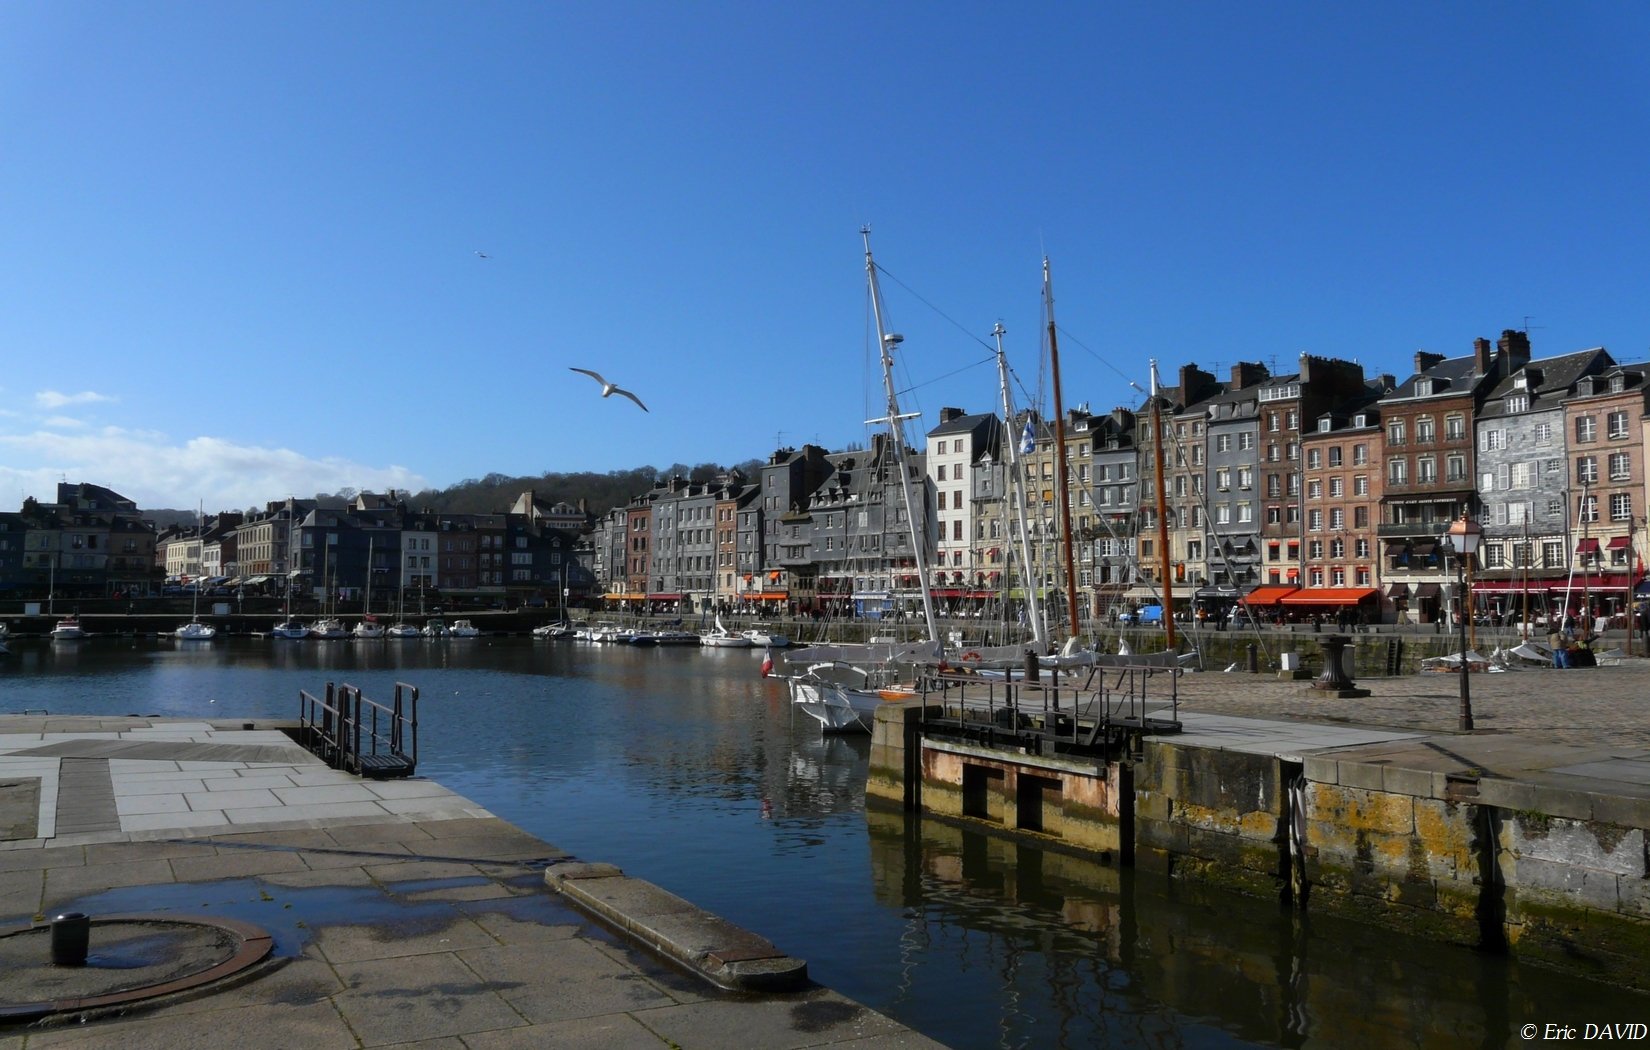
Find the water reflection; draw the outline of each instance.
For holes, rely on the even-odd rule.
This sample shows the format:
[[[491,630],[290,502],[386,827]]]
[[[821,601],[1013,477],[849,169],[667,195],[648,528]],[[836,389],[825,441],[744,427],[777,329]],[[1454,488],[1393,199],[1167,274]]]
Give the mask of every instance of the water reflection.
[[[293,718],[298,690],[345,681],[386,697],[398,679],[420,687],[421,771],[565,851],[618,865],[754,930],[805,959],[815,978],[950,1045],[1004,1047],[1517,1045],[1521,1023],[1650,1020],[1650,1001],[1561,974],[1520,969],[1499,958],[1313,916],[1310,921],[1272,904],[1174,885],[1071,856],[863,805],[869,741],[821,736],[814,721],[793,718],[782,683],[759,678],[760,655],[736,650],[633,649],[507,639],[311,643],[219,639],[207,647],[137,639],[93,639],[73,647],[21,642],[0,665],[0,710],[227,718]]]

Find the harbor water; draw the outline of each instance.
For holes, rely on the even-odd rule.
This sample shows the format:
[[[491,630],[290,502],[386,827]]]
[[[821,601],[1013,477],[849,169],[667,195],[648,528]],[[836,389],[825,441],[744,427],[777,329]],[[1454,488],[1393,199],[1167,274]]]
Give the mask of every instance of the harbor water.
[[[295,718],[299,692],[345,682],[385,699],[399,680],[419,687],[419,771],[576,857],[613,863],[765,936],[790,954],[806,958],[813,978],[952,1047],[1085,1048],[1100,1046],[1525,1046],[1527,1026],[1650,1022],[1650,999],[1568,974],[1517,965],[1503,958],[1292,911],[1278,904],[1190,887],[864,804],[868,739],[821,736],[817,724],[791,710],[783,682],[760,677],[761,651],[619,646],[519,638],[338,642],[222,638],[208,643],[96,636],[78,643],[14,640],[0,663],[0,711],[235,719]]]

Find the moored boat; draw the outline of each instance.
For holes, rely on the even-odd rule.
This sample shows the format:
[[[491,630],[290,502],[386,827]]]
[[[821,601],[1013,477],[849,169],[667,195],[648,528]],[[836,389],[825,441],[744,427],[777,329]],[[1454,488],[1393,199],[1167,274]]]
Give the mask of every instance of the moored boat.
[[[479,637],[482,633],[479,628],[475,627],[472,621],[468,619],[456,619],[449,628],[448,633],[454,638],[470,638]]]
[[[303,639],[309,637],[309,627],[299,621],[288,619],[274,625],[270,633],[273,637],[288,639]]]
[[[340,620],[329,617],[323,617],[310,625],[309,630],[310,637],[322,640],[337,640],[347,638],[348,632]]]
[[[181,641],[207,641],[215,638],[217,631],[215,627],[202,623],[197,620],[192,621],[175,629],[173,633],[174,638]]]
[[[355,639],[369,640],[382,639],[385,635],[385,628],[377,622],[376,617],[368,614],[352,628],[351,634]]]
[[[84,639],[88,635],[80,624],[77,617],[69,616],[58,621],[50,631],[50,638],[55,641],[68,641]]]

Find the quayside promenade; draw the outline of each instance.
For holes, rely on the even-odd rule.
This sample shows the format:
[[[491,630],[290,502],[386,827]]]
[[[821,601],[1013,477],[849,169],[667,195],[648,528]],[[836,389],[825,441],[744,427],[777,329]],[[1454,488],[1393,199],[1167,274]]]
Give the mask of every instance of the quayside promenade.
[[[464,1050],[527,1048],[926,1048],[940,1045],[805,978],[805,946],[775,946],[609,866],[568,856],[427,779],[368,781],[329,769],[271,724],[0,715],[0,941],[0,1050],[258,1046],[260,1050],[377,1047]],[[60,945],[73,950],[75,923],[49,921],[69,911],[90,916],[84,966],[52,964]],[[122,1003],[139,987],[173,989],[160,997]]]

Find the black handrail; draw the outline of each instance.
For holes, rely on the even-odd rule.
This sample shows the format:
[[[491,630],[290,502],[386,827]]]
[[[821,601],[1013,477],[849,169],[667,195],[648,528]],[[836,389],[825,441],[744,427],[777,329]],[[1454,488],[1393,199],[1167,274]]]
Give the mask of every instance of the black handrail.
[[[323,699],[300,689],[299,742],[331,767],[370,777],[399,777],[413,775],[417,761],[417,714],[418,688],[397,681],[390,706],[366,698],[359,688],[328,682]]]

